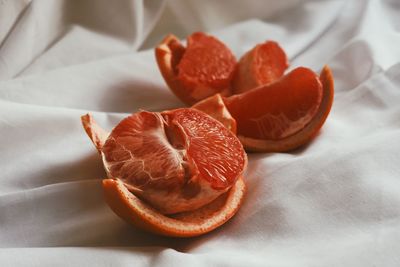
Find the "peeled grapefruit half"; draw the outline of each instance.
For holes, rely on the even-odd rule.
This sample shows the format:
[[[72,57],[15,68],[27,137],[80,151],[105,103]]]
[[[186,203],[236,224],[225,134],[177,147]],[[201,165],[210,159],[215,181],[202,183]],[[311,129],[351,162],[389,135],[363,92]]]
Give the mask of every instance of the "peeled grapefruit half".
[[[231,95],[231,90],[230,85],[236,64],[236,60],[229,48],[216,38],[200,32],[191,34],[187,39],[187,47],[184,47],[174,35],[168,35],[155,49],[156,59],[161,73],[172,92],[186,104],[191,105],[201,100],[218,93],[222,95]]]
[[[237,65],[232,82],[232,90],[233,94],[239,94],[258,87],[262,85],[267,85],[276,81],[283,75],[288,66],[288,60],[284,51],[277,42],[271,41],[266,41],[265,43],[259,44],[242,56]]]
[[[103,133],[89,114],[82,117],[82,122],[86,131],[101,154],[105,168],[109,178],[102,181],[107,202],[114,212],[128,222],[155,233],[172,236],[196,236],[210,231],[221,225],[235,214],[243,199],[245,188],[242,175],[248,160],[240,142],[234,134],[220,123],[203,112],[192,109],[179,109],[160,113],[141,111],[122,120],[104,140]]]

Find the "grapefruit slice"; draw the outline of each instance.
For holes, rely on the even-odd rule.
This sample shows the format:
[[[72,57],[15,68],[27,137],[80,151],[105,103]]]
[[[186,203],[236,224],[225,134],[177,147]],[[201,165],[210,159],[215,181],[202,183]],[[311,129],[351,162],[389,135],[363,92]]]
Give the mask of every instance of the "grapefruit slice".
[[[168,35],[155,49],[155,55],[160,71],[166,82],[175,95],[185,103],[191,105],[201,100],[218,93],[225,95],[230,95],[230,85],[233,75],[236,63],[236,59],[230,50],[220,41],[214,37],[199,32],[191,34],[187,39],[187,45],[186,49],[174,35]]]
[[[304,68],[297,68],[276,82],[272,84],[255,89],[239,95],[236,95],[223,99],[230,113],[236,120],[238,128],[238,136],[247,151],[278,152],[288,151],[296,148],[308,142],[313,138],[324,123],[331,109],[334,92],[333,76],[329,67],[325,65],[319,77],[315,73],[308,69]]]
[[[107,203],[117,214],[128,222],[155,233],[173,236],[196,236],[213,230],[228,220],[236,213],[243,199],[245,187],[241,177],[247,163],[247,158],[242,146],[236,136],[219,122],[202,112],[194,109],[180,109],[161,113],[141,112],[132,115],[120,122],[110,134],[100,128],[89,114],[81,117],[82,122],[89,137],[100,152],[109,178],[103,181],[103,188]],[[106,141],[101,137],[104,133],[108,136]]]
[[[239,94],[258,87],[262,85],[267,85],[279,79],[284,73],[288,66],[288,59],[283,49],[279,45],[279,44],[273,41],[268,41],[264,43],[259,44],[242,56],[242,57],[237,65],[235,73],[232,82],[232,90],[234,94]]]

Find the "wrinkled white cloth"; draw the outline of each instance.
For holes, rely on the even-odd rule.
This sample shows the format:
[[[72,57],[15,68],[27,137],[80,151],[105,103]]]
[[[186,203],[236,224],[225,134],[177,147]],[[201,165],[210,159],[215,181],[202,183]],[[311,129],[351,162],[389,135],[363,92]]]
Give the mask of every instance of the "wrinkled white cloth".
[[[1,0],[0,8],[0,266],[400,266],[400,2],[396,0],[344,1],[239,1],[183,1],[107,1]],[[318,71],[326,64],[330,65],[335,76],[336,94],[331,114],[319,135],[307,146],[290,153],[266,153],[250,154],[246,179],[248,190],[244,204],[237,215],[223,227],[202,237],[186,239],[172,239],[147,234],[127,224],[116,216],[105,203],[102,196],[101,179],[105,176],[100,159],[80,125],[80,115],[91,112],[101,126],[110,129],[127,115],[140,109],[163,110],[182,106],[181,102],[168,90],[157,68],[151,48],[170,31],[182,38],[196,30],[211,32],[226,43],[238,57],[256,44],[269,39],[278,41],[288,54],[292,68],[304,65]]]

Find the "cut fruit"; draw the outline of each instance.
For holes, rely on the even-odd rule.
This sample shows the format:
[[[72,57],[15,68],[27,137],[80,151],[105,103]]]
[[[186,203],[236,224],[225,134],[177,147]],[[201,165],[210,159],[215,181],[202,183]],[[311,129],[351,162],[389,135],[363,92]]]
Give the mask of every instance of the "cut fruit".
[[[230,163],[226,163],[221,167],[218,162],[211,162],[217,171],[225,172],[220,168],[226,167],[225,173],[232,172],[226,176],[228,185],[222,181],[211,181],[211,188],[216,187],[222,188],[221,193],[202,207],[194,210],[169,215],[165,215],[145,201],[139,198],[129,191],[130,185],[120,179],[110,178],[103,180],[103,188],[106,200],[114,212],[129,223],[157,234],[179,237],[187,237],[200,235],[213,230],[229,220],[238,210],[243,200],[245,189],[245,185],[241,175],[247,162],[247,158],[239,141],[235,139],[233,149],[229,149],[232,157],[242,158],[243,164],[236,167],[238,171],[234,171]],[[185,132],[196,139],[204,133],[209,133],[201,140],[194,140],[191,149],[197,150],[205,145],[206,151],[201,152],[191,151],[193,158],[207,156],[210,149],[204,142],[206,138],[213,138],[214,131],[219,132],[227,138],[232,140],[233,134],[221,124],[202,112],[190,108],[161,113],[173,117],[183,125],[188,126]],[[90,114],[81,117],[82,123],[89,137],[100,152],[104,147],[106,138],[115,138],[115,131],[119,132],[118,128],[125,128],[127,122],[134,128],[146,126],[148,130],[154,124],[154,120],[150,117],[150,123],[144,123],[148,120],[140,122],[128,118],[124,120],[113,130],[114,136],[98,126]],[[183,139],[173,137],[176,129],[166,130],[170,142],[179,148],[182,143]],[[129,140],[132,131],[128,128],[126,133],[119,136],[125,141]],[[197,116],[206,120],[202,124],[192,118]],[[220,152],[221,149],[227,153],[227,148],[214,147],[213,150]],[[144,112],[144,116],[152,116],[150,112]],[[199,169],[207,170],[207,166],[199,166]],[[199,165],[207,164],[207,160],[203,160]],[[206,127],[197,132],[198,127]],[[229,145],[228,143],[221,142],[223,146]],[[219,177],[206,177],[212,180]],[[107,163],[103,152],[103,160]],[[167,197],[164,202],[170,202]],[[216,160],[221,161],[223,156]],[[210,173],[214,171],[208,168]],[[186,123],[181,121],[187,119]],[[189,113],[184,112],[189,109]],[[211,129],[209,123],[211,119]],[[168,197],[173,198],[173,194]]]
[[[168,85],[175,95],[185,103],[191,105],[201,100],[218,93],[225,95],[230,95],[230,85],[233,75],[236,63],[236,59],[232,53],[222,42],[211,36],[198,32],[188,37],[186,49],[174,35],[168,35],[155,50],[155,54],[160,71]]]
[[[107,202],[116,213],[128,222],[147,230],[164,235],[188,237],[203,234],[216,228],[228,220],[237,212],[243,199],[245,187],[241,176],[247,164],[247,157],[240,142],[234,134],[219,122],[202,112],[194,109],[179,109],[160,113],[140,112],[132,115],[120,122],[110,134],[99,127],[90,114],[80,117],[89,137],[101,153],[109,179],[103,180],[103,187]],[[108,136],[105,142],[103,136]],[[139,166],[133,162],[140,162]],[[136,155],[138,161],[134,161]]]
[[[199,102],[192,106],[192,108],[194,108],[204,112],[220,122],[227,128],[236,134],[237,127],[236,126],[236,122],[227,109],[224,102],[222,97],[219,93],[215,95],[207,98]]]
[[[275,41],[268,41],[264,43],[256,46],[242,57],[237,65],[232,82],[232,90],[234,94],[239,94],[258,87],[262,85],[267,85],[276,81],[283,75],[288,66],[288,59],[283,49]]]
[[[103,162],[109,177],[117,178],[123,181],[127,187],[139,197],[145,200],[164,214],[170,214],[195,209],[205,205],[229,189],[243,172],[245,167],[247,158],[239,139],[219,122],[206,114],[194,109],[187,108],[161,112],[139,112],[128,117],[121,121],[113,130],[102,148]]]
[[[111,179],[107,179],[103,180],[103,187],[106,200],[113,211],[124,220],[144,230],[157,234],[175,237],[192,237],[204,234],[213,230],[228,221],[238,210],[243,200],[245,192],[245,185],[242,178],[239,178],[229,191],[220,196],[212,202],[194,211],[189,211],[168,216],[164,215],[144,202],[128,191],[127,187],[125,187],[122,181]]]
[[[185,102],[191,104],[203,100],[192,107],[205,112],[222,123],[229,129],[237,133],[245,148],[251,151],[280,152],[294,149],[311,140],[322,126],[328,116],[333,100],[333,76],[328,66],[324,67],[320,77],[309,69],[301,67],[294,70],[282,77],[288,66],[288,60],[284,51],[276,42],[270,41],[258,45],[244,55],[236,66],[232,77],[231,67],[235,65],[235,60],[228,48],[214,38],[201,33],[195,33],[188,38],[188,48],[183,47],[175,37],[170,34],[156,49],[156,57],[161,72],[172,91]],[[229,81],[232,85],[231,91],[220,88],[229,88]],[[236,94],[230,97],[230,93]]]
[[[333,101],[334,91],[333,76],[329,67],[325,65],[319,77],[309,69],[303,68],[296,69],[276,82],[268,86],[263,86],[239,95],[228,97],[222,97],[218,95],[208,98],[198,104],[204,105],[203,111],[224,123],[224,118],[231,118],[237,124],[238,136],[247,151],[268,152],[282,152],[294,149],[310,141],[322,126],[329,114]],[[218,98],[224,102],[224,116],[221,120],[221,113],[213,104]]]
[[[102,148],[103,162],[109,177],[116,178],[122,180],[129,190],[165,214],[169,214],[196,209],[208,203],[229,189],[243,172],[246,164],[246,155],[238,138],[219,122],[206,114],[194,109],[187,108],[168,111],[159,113],[142,111],[132,115],[121,121],[113,130]]]
[[[310,141],[316,134],[324,123],[331,109],[334,93],[333,75],[329,67],[325,66],[322,71],[319,78],[309,71],[303,68],[295,70],[277,82],[269,86],[256,89],[243,94],[224,99],[225,104],[232,115],[236,120],[238,125],[238,136],[247,151],[280,152],[292,150]],[[266,118],[264,123],[256,123],[257,118]],[[265,112],[264,117],[261,114]]]
[[[316,74],[309,69],[300,67],[294,70],[275,83],[267,86],[263,86],[239,95],[235,95],[225,99],[225,103],[232,116],[236,119],[238,128],[238,135],[259,139],[280,140],[285,138],[301,130],[315,116],[322,98],[322,86]]]

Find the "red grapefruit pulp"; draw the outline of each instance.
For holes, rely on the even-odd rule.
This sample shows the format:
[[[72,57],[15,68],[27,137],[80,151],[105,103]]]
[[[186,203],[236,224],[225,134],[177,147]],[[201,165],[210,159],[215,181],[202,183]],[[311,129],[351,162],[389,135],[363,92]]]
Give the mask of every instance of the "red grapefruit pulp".
[[[220,122],[227,128],[236,134],[236,122],[227,109],[223,99],[221,95],[220,94],[216,94],[216,95],[210,97],[199,102],[192,106],[192,108],[194,108],[204,112]]]
[[[288,60],[284,51],[275,41],[268,41],[264,43],[259,44],[245,54],[238,62],[232,82],[232,90],[234,94],[239,94],[258,87],[262,85],[267,85],[279,79],[284,73],[288,66]]]
[[[198,107],[223,123],[228,127],[233,124],[237,125],[238,136],[246,150],[264,152],[279,152],[292,150],[310,141],[322,126],[329,114],[333,103],[334,89],[333,75],[329,67],[325,65],[319,77],[309,69],[303,68],[298,68],[274,83],[269,85],[260,87],[247,92],[229,97],[214,96],[206,99],[193,106]]]
[[[230,95],[230,85],[233,75],[236,63],[236,59],[230,50],[222,42],[215,38],[200,32],[196,32],[189,36],[187,40],[187,47],[184,47],[175,36],[169,35],[164,39],[160,45],[156,47],[155,52],[158,65],[163,76],[168,85],[177,97],[187,104],[191,105],[201,100],[218,93],[225,95]]]

